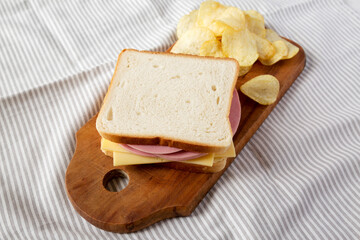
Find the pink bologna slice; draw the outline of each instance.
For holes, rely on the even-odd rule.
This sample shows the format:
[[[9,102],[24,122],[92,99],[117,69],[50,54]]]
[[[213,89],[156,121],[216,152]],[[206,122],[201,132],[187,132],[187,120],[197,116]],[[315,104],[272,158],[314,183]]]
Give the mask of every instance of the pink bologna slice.
[[[240,121],[241,117],[241,106],[239,96],[237,90],[235,89],[233,93],[233,96],[230,110],[229,119],[231,126],[233,134],[234,136],[239,126]]]
[[[128,150],[128,151],[137,155],[148,157],[156,157],[156,155],[148,153],[146,153],[142,151],[136,150],[138,149],[133,148],[126,144],[120,144],[124,149]]]
[[[206,153],[192,152],[188,152],[180,149],[178,152],[169,154],[152,154],[140,151],[130,146],[125,144],[121,144],[122,147],[130,152],[140,156],[151,157],[159,157],[167,160],[176,161],[183,161],[191,159],[194,159],[203,156],[208,154]]]
[[[181,149],[166,146],[152,145],[130,145],[122,144],[123,147],[133,153],[143,156],[153,157],[157,156],[167,160],[176,161],[183,161],[200,157],[205,155],[208,153],[190,152],[184,151]],[[234,90],[229,117],[230,122],[233,134],[234,135],[239,125],[241,117],[241,107],[239,97],[237,90]]]
[[[177,152],[182,151],[182,149],[172,147],[155,145],[127,145],[130,146],[130,147],[143,152],[153,154],[169,154]]]

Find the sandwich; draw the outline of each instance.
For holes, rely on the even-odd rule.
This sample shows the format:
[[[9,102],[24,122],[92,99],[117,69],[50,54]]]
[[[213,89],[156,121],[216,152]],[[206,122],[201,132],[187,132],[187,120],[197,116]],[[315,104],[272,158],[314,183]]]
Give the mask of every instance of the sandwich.
[[[234,145],[232,139],[239,125],[241,109],[238,93],[235,88],[239,70],[238,62],[234,59],[226,58],[203,57],[190,55],[140,51],[127,49],[120,52],[113,76],[96,121],[96,127],[101,137],[101,150],[107,155],[113,158],[114,165],[160,164],[164,166],[185,170],[203,172],[217,172],[224,168],[227,158],[236,156]]]

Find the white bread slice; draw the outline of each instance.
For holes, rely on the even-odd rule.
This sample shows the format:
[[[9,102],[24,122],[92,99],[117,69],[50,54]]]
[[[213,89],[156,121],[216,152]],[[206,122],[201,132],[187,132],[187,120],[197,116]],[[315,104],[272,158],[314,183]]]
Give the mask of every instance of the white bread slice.
[[[228,116],[233,93],[237,79],[239,66],[236,60],[178,54],[148,52],[133,50],[125,50],[120,53],[113,77],[96,122],[96,127],[101,136],[113,142],[133,144],[150,144],[177,147],[188,151],[209,152],[223,152],[229,147],[232,141],[232,132]]]

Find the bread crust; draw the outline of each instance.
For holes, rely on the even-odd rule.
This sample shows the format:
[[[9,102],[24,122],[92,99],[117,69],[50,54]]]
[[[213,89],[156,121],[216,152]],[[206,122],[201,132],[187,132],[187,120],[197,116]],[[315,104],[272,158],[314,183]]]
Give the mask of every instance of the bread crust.
[[[187,141],[183,141],[178,139],[170,139],[163,137],[159,136],[150,138],[148,137],[137,135],[139,136],[130,136],[110,134],[105,132],[102,132],[97,129],[100,135],[104,138],[108,140],[113,142],[126,144],[147,145],[157,145],[173,147],[179,148],[188,151],[200,152],[209,153],[220,153],[225,151],[229,146],[223,147],[212,146],[202,145],[201,144]],[[179,55],[184,57],[195,58],[202,58],[215,59],[225,61],[233,61],[236,65],[236,72],[240,71],[238,62],[234,59],[230,58],[218,58],[207,56],[201,56],[182,54],[177,54],[166,52],[161,52],[141,51],[133,49],[125,49],[119,54],[114,73],[111,80],[107,93],[104,99],[98,116],[102,115],[103,106],[107,101],[108,94],[114,81],[114,77],[116,76],[117,70],[122,54],[127,51],[144,52],[152,54],[173,55]],[[238,74],[236,73],[233,80],[232,88],[231,92],[233,92],[235,88],[238,77]],[[230,123],[229,118],[227,118],[228,124],[231,133],[232,132]],[[229,117],[230,111],[230,104],[229,106],[227,112],[227,117]],[[230,103],[232,99],[233,94],[230,94]]]

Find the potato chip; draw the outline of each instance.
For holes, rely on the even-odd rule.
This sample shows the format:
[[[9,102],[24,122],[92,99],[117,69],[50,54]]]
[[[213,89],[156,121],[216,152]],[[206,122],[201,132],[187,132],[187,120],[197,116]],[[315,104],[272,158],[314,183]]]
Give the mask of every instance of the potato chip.
[[[270,58],[276,53],[275,48],[271,43],[271,42],[266,39],[262,38],[257,35],[253,33],[252,34],[256,42],[257,50],[259,54],[259,58],[265,60],[271,59]]]
[[[183,34],[188,30],[196,26],[197,17],[198,13],[198,10],[194,10],[188,14],[183,16],[179,21],[177,25],[177,36],[179,40]]]
[[[246,74],[251,70],[252,66],[252,65],[250,66],[241,66],[239,67],[239,71],[238,76],[242,76]]]
[[[249,16],[253,19],[256,19],[262,22],[264,22],[264,18],[262,14],[261,15],[258,11],[254,10],[246,10],[248,11],[244,11],[244,14]]]
[[[240,87],[241,92],[243,93],[250,98],[259,103],[263,105],[269,105],[273,103],[277,100],[277,97],[279,92],[280,86],[279,82],[276,77],[275,77],[271,75],[260,75],[248,81]]]
[[[244,11],[246,23],[247,28],[253,33],[263,38],[265,38],[266,34],[265,29],[264,17],[261,14],[254,10],[250,10],[248,11]]]
[[[266,37],[269,41],[274,42],[279,40],[283,40],[282,39],[274,30],[270,29],[266,29]]]
[[[239,9],[235,7],[228,7],[223,11],[221,15],[214,20],[214,21],[207,27],[214,32],[217,37],[221,37],[223,33],[226,29],[231,28],[235,30],[240,30],[245,27],[245,16],[243,12]]]
[[[200,56],[208,56],[221,57],[225,57],[225,56],[222,51],[221,44],[222,43],[218,40],[211,40],[203,43],[200,49]]]
[[[283,41],[286,45],[288,49],[288,54],[281,59],[289,59],[293,57],[299,52],[299,48],[286,40],[280,37],[274,30],[270,29],[266,29],[266,38],[270,41],[272,42],[277,41]]]
[[[275,48],[275,54],[269,59],[263,59],[259,58],[260,62],[264,65],[272,65],[279,61],[283,59],[284,56],[287,56],[288,52],[288,49],[284,41],[279,40],[272,43],[272,44]]]
[[[224,23],[216,20],[210,24],[207,28],[210,29],[213,33],[214,31],[214,33],[216,37],[221,39],[223,32],[227,29],[231,29],[231,27]]]
[[[200,6],[197,19],[197,25],[201,27],[209,27],[215,20],[217,18],[221,15],[224,10],[225,12],[226,7],[219,3],[214,1],[205,1],[200,4]]]
[[[229,57],[234,58],[238,61],[240,66],[251,66],[257,60],[259,55],[257,51],[256,42],[251,34],[247,28],[245,28],[240,31],[235,31],[231,29],[226,29],[223,34],[222,39],[222,48],[225,55]]]
[[[288,48],[288,53],[286,57],[283,57],[283,59],[290,59],[294,57],[299,51],[299,48],[286,40],[284,40]]]
[[[206,28],[200,27],[195,27],[185,32],[182,36],[175,44],[172,48],[171,51],[173,53],[182,53],[186,54],[199,55],[201,46],[204,42],[212,40],[216,40],[216,38],[213,32]]]
[[[299,48],[288,41],[284,39],[283,40],[287,46],[288,48],[288,52],[287,56],[283,57],[283,59],[288,59],[292,58],[299,52]]]
[[[235,7],[229,7],[215,20],[221,22],[229,26],[235,30],[238,31],[244,28],[245,26],[245,14],[239,9]]]

